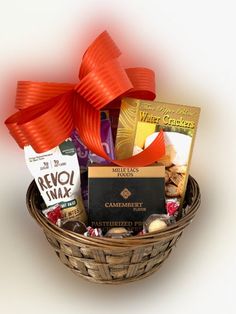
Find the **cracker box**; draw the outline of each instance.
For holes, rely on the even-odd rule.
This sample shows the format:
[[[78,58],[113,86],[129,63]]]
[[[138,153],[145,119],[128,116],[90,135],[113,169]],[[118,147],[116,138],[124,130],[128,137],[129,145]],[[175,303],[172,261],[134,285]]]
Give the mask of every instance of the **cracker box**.
[[[200,112],[200,108],[196,107],[152,101],[141,100],[128,98],[124,98],[122,102],[117,133],[115,150],[117,159],[122,159],[130,157],[140,152],[153,142],[161,128],[163,129],[166,148],[166,154],[159,162],[166,167],[165,176],[165,192],[166,198],[176,198],[182,204],[186,188],[192,153]]]

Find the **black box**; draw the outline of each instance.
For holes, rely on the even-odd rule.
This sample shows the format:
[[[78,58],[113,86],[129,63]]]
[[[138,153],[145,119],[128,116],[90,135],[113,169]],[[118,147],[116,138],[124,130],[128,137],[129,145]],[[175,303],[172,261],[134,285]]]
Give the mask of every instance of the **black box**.
[[[107,166],[91,165],[88,170],[88,185],[89,193],[88,197],[90,222],[92,227],[98,227],[102,228],[104,232],[113,227],[123,227],[136,232],[142,230],[143,223],[151,214],[166,214],[165,203],[165,189],[164,184],[165,166],[156,165],[145,167],[131,168],[112,166]]]

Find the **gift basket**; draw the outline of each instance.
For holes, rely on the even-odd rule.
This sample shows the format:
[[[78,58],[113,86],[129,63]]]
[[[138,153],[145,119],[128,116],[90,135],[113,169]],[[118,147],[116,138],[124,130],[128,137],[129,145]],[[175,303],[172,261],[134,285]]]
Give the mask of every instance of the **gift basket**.
[[[200,193],[198,184],[189,174],[189,169],[200,111],[198,107],[155,101],[155,76],[152,70],[145,68],[134,68],[124,69],[118,59],[121,53],[107,32],[102,32],[86,51],[83,57],[79,73],[79,84],[20,81],[17,87],[16,106],[19,110],[5,121],[10,133],[24,151],[26,163],[34,179],[27,190],[26,201],[29,212],[42,228],[49,242],[64,265],[81,277],[93,282],[115,284],[133,281],[146,277],[156,271],[166,259],[182,234],[183,230],[192,221],[200,204]]]
[[[113,239],[102,237],[86,237],[66,231],[47,221],[40,211],[40,196],[38,191],[34,182],[31,183],[27,193],[27,205],[30,213],[43,229],[47,239],[64,265],[71,269],[75,274],[92,282],[113,284],[117,284],[125,282],[130,282],[141,279],[150,275],[157,270],[167,258],[179,239],[185,227],[191,223],[200,204],[200,196],[198,184],[191,176],[189,179],[185,205],[184,209],[186,213],[184,217],[174,224],[163,231],[158,232],[154,232],[136,237],[131,237],[119,239]]]

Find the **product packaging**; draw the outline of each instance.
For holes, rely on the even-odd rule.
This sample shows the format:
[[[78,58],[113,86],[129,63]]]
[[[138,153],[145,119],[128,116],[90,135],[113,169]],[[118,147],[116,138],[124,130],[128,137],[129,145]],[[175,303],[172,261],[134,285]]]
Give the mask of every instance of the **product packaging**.
[[[69,138],[60,145],[44,153],[36,153],[31,146],[25,146],[24,148],[26,164],[34,178],[43,199],[47,207],[51,207],[57,204],[59,204],[62,210],[62,219],[70,219],[77,218],[82,222],[87,222],[87,215],[85,211],[81,195],[80,178],[80,170],[75,148],[75,147],[71,139]]]
[[[127,98],[123,98],[119,118],[115,150],[117,159],[127,158],[139,153],[150,145],[159,133],[162,128],[164,135],[166,152],[165,156],[158,161],[166,167],[165,182],[165,192],[167,198],[177,198],[181,205],[184,198],[187,182],[192,153],[200,112],[200,108],[196,107],[160,102],[142,100]]]
[[[109,166],[93,165],[88,167],[89,193],[89,208],[90,222],[92,227],[100,227],[103,231],[107,231],[113,227],[123,227],[129,230],[137,232],[141,230],[143,226],[143,221],[152,214],[166,214],[165,201],[164,182],[165,170],[164,166],[158,165],[143,167],[125,168],[127,167]]]

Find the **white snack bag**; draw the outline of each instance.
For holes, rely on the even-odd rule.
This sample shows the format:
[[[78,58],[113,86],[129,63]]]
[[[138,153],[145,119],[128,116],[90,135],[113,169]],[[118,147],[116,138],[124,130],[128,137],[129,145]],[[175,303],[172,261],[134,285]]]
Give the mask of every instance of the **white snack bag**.
[[[51,207],[59,203],[62,208],[63,218],[68,219],[73,219],[75,218],[82,222],[87,222],[87,215],[83,203],[81,195],[80,178],[80,170],[76,150],[72,141],[69,137],[68,139],[58,146],[44,153],[36,153],[31,146],[25,146],[24,148],[26,164],[34,178],[38,188],[47,207]]]

